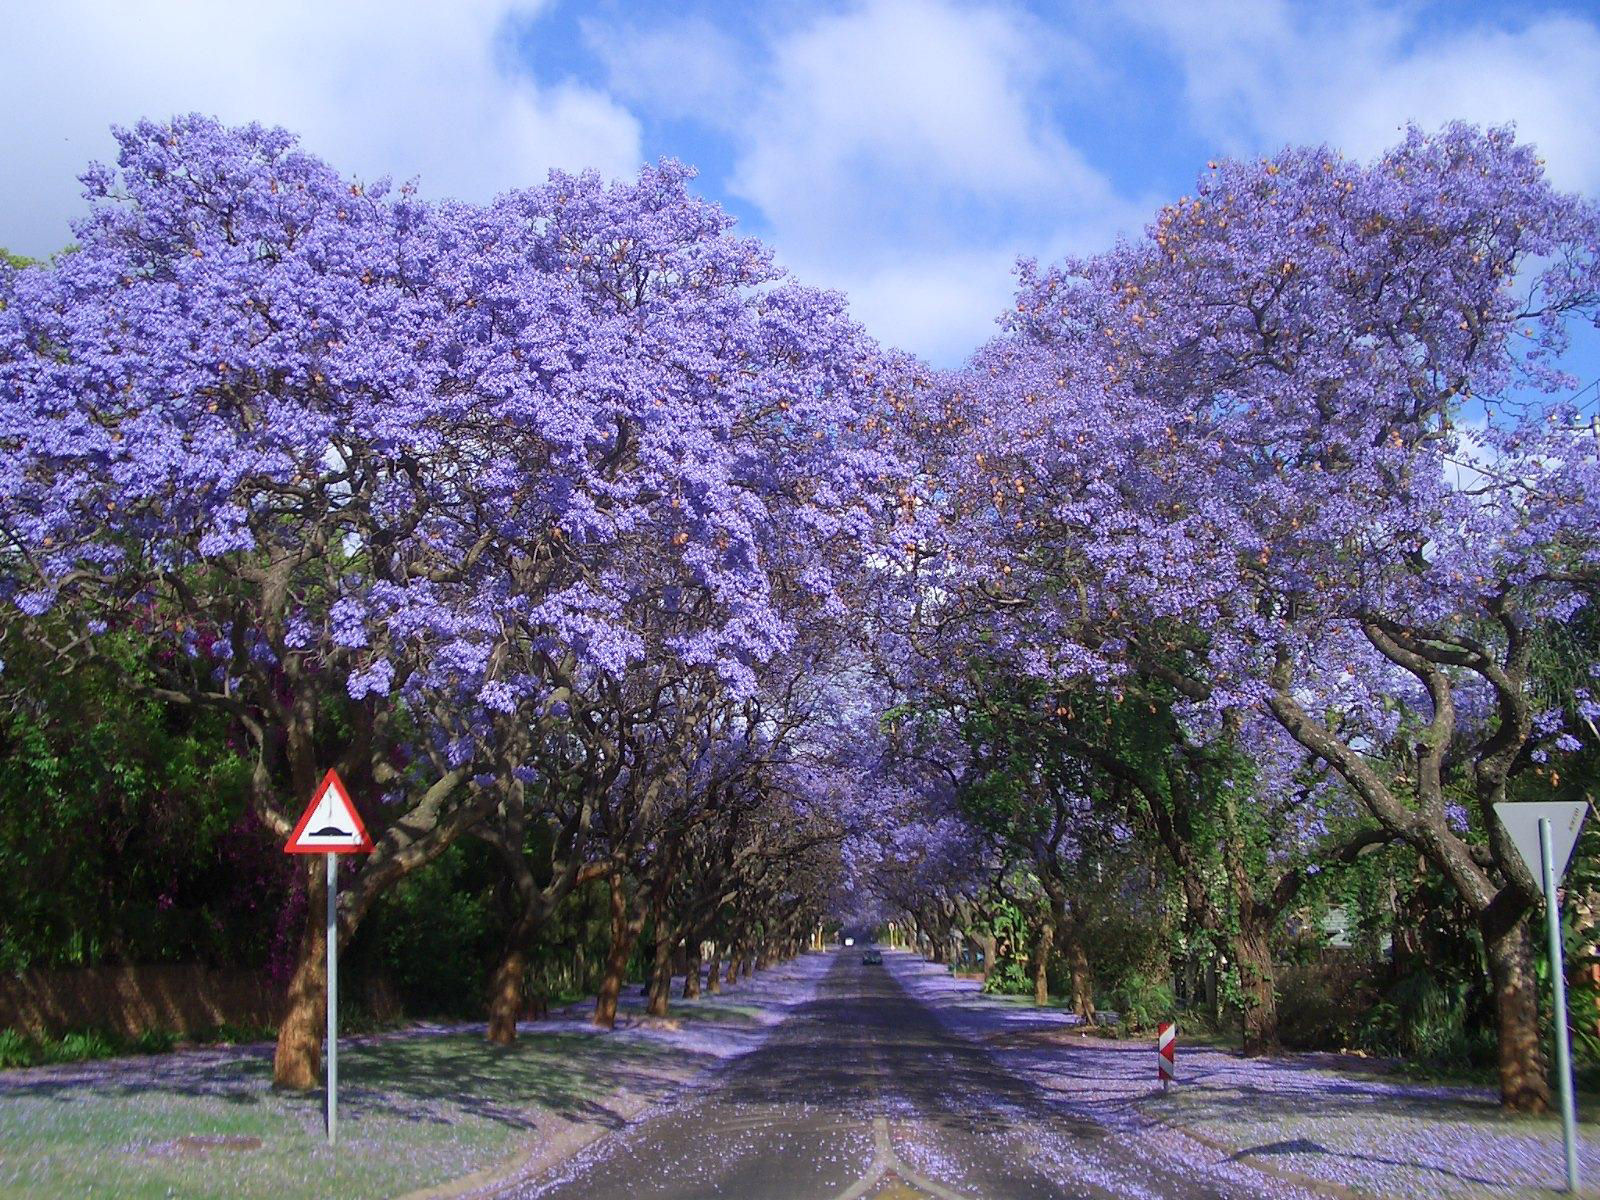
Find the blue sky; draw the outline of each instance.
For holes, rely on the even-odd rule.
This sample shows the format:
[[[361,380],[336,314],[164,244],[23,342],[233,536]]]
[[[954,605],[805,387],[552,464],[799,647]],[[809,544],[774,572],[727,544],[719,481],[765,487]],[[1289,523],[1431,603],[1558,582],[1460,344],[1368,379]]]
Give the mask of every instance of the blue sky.
[[[190,109],[287,125],[348,174],[419,177],[425,193],[478,198],[541,179],[551,166],[625,174],[664,154],[698,166],[702,193],[724,204],[805,281],[841,288],[872,332],[944,366],[959,361],[988,335],[1009,298],[1014,258],[1091,251],[1139,228],[1157,205],[1188,190],[1209,157],[1265,153],[1289,142],[1326,142],[1365,158],[1394,141],[1403,122],[1516,121],[1562,186],[1600,197],[1600,5],[1571,3],[1290,3],[1285,0],[1115,0],[1078,4],[880,0],[822,3],[624,3],[619,0],[456,0],[452,3],[286,0],[246,10],[224,5],[59,0],[8,15],[8,69],[0,79],[0,246],[42,255],[67,242],[82,165],[112,152],[106,126]],[[1600,372],[1592,338],[1573,366],[1585,380]]]

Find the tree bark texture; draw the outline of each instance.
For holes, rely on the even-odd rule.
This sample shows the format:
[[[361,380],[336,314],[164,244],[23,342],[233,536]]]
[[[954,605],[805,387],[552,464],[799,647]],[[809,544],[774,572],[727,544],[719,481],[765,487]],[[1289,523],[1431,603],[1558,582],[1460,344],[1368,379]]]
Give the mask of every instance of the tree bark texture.
[[[1071,977],[1072,1000],[1073,1010],[1085,1024],[1093,1024],[1095,1017],[1093,979],[1088,957],[1081,939],[1070,931],[1065,948]]]
[[[1049,1002],[1048,965],[1054,947],[1055,933],[1054,920],[1047,913],[1041,920],[1035,941],[1034,958],[1034,1003],[1039,1006],[1046,1006]]]
[[[1494,996],[1497,1026],[1497,1065],[1502,1106],[1515,1112],[1543,1113],[1549,1110],[1551,1096],[1538,1021],[1537,983],[1534,973],[1531,939],[1526,922],[1518,920],[1507,929],[1496,929],[1490,921],[1481,922]]]
[[[627,966],[635,941],[642,930],[645,914],[643,905],[630,914],[625,884],[620,875],[612,875],[610,887],[611,942],[606,958],[601,984],[597,994],[593,1024],[611,1030],[615,1025],[618,1002]]]
[[[319,1086],[326,1015],[327,978],[326,967],[326,883],[321,855],[306,855],[301,860],[307,887],[307,912],[294,971],[289,984],[274,1057],[274,1088],[307,1091]]]

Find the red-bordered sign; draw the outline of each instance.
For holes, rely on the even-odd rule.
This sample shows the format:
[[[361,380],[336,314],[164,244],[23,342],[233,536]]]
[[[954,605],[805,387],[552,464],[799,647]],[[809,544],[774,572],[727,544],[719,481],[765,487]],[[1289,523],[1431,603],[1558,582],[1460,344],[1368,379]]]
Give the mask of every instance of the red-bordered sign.
[[[324,777],[284,848],[286,853],[313,854],[368,853],[373,851],[375,845],[335,770],[330,769]]]

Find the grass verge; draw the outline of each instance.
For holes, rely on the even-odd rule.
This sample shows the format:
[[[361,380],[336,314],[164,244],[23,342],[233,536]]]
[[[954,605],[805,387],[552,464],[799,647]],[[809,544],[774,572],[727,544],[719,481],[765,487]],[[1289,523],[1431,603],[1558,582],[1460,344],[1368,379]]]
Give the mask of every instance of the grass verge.
[[[384,1197],[453,1180],[507,1159],[554,1117],[606,1122],[608,1098],[619,1091],[664,1093],[670,1085],[666,1048],[576,1034],[526,1036],[509,1049],[491,1047],[472,1035],[398,1037],[340,1049],[340,1146],[328,1147],[323,1128],[323,1095],[274,1093],[270,1085],[270,1056],[258,1048],[234,1051],[204,1050],[136,1060],[0,1074],[0,1196],[239,1197]]]

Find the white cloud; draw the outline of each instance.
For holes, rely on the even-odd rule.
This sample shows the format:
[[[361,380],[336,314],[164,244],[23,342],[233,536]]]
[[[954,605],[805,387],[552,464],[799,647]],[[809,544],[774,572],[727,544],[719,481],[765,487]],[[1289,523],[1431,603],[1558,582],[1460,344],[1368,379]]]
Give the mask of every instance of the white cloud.
[[[799,252],[896,253],[875,236],[888,228],[915,244],[939,240],[953,222],[965,227],[974,210],[1036,210],[1042,203],[1058,209],[1103,205],[1110,192],[1105,182],[1052,127],[1035,102],[1046,57],[1039,52],[1047,36],[1028,19],[1008,12],[921,0],[874,0],[857,9],[822,18],[775,43],[767,83],[748,115],[732,187],[763,210]]]
[[[934,0],[866,0],[769,25],[760,41],[743,44],[702,20],[634,30],[586,26],[586,37],[608,67],[611,89],[666,115],[694,117],[728,137],[735,153],[728,189],[757,209],[783,261],[804,281],[844,289],[856,316],[879,338],[948,364],[991,335],[1015,290],[1010,270],[1018,253],[1053,254],[1105,245],[1116,231],[1142,220],[1058,130],[1043,100],[1052,93],[1079,92],[1099,71],[1083,47],[1016,9]]]
[[[89,161],[114,156],[107,126],[199,110],[229,121],[281,124],[301,134],[306,145],[349,174],[421,177],[424,193],[482,199],[506,188],[542,181],[549,167],[595,167],[608,174],[632,174],[641,159],[638,122],[603,92],[569,84],[546,87],[510,62],[503,39],[515,23],[533,20],[541,5],[520,0],[463,0],[439,5],[281,0],[245,11],[229,5],[58,0],[17,10],[7,20],[7,68],[0,76],[0,163],[0,244],[25,253],[49,253],[68,240],[68,220],[82,211],[76,178]]]
[[[1407,11],[1381,11],[1368,5],[1292,6],[1282,0],[1173,0],[1153,5],[1142,1],[1128,4],[1130,18],[1161,35],[1182,64],[1187,95],[1198,126],[1235,153],[1273,143],[1325,140],[1353,156],[1369,158],[1398,140],[1400,128],[1409,120],[1429,129],[1456,117],[1484,125],[1516,122],[1520,138],[1537,143],[1558,186],[1590,192],[1600,190],[1600,142],[1594,135],[1595,114],[1600,111],[1600,26],[1571,16],[1551,14],[1507,29],[1484,24],[1421,31]]]
[[[591,20],[582,22],[583,37],[604,64],[612,92],[626,100],[647,106],[658,117],[696,117],[713,126],[728,128],[737,126],[749,94],[751,64],[733,37],[705,19],[690,18],[676,24],[644,29]]]
[[[1155,203],[1112,200],[1100,207],[1077,214],[1062,214],[1060,225],[1046,233],[1001,240],[977,238],[975,244],[892,255],[794,257],[780,254],[780,261],[801,280],[840,289],[848,297],[851,314],[882,343],[915,352],[937,366],[954,366],[999,331],[998,319],[1014,304],[1016,289],[1014,270],[1018,257],[1025,255],[1049,263],[1071,254],[1089,254],[1110,246],[1119,231],[1136,227]]]
[[[917,350],[944,365],[996,334],[996,319],[1011,303],[1015,288],[1010,272],[1016,256],[1005,249],[950,252],[940,256],[912,255],[899,262],[866,266],[856,271],[832,262],[811,268],[799,263],[795,272],[805,279],[825,278],[848,295],[852,315],[883,343]]]

